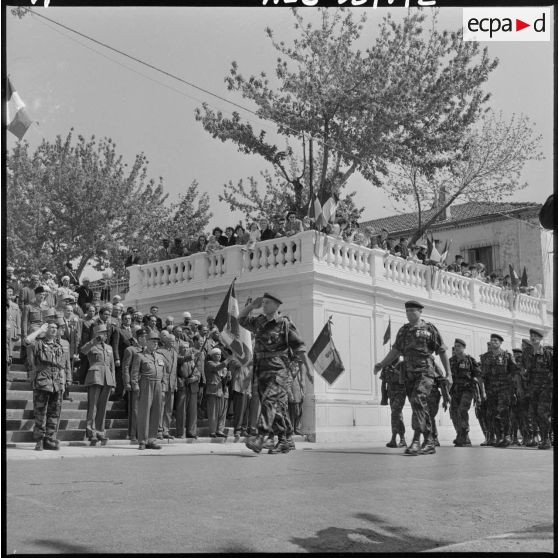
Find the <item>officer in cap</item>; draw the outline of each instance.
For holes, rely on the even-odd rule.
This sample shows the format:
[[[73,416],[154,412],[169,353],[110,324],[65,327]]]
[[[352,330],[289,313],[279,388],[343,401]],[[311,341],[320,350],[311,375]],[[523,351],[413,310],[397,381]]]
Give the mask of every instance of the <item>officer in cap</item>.
[[[469,447],[472,445],[468,435],[469,431],[469,411],[473,400],[477,394],[478,399],[477,404],[480,404],[480,398],[477,381],[481,373],[480,365],[474,358],[465,352],[466,344],[464,340],[456,338],[454,342],[454,355],[449,359],[453,384],[451,390],[450,416],[457,434],[454,444],[457,447]]]
[[[264,437],[277,435],[279,440],[275,448],[270,449],[270,453],[287,453],[295,445],[290,439],[292,432],[288,411],[288,398],[287,389],[290,359],[297,359],[306,366],[307,374],[310,378],[309,368],[307,363],[306,348],[293,322],[279,313],[278,309],[282,302],[278,297],[269,293],[264,293],[263,297],[259,297],[245,306],[239,314],[239,324],[253,333],[255,337],[254,360],[254,374],[256,378],[261,405],[261,412],[258,422],[258,435],[247,439],[245,446],[259,454],[264,446]],[[263,313],[255,317],[248,317],[251,311],[262,307]]]
[[[500,447],[506,447],[511,444],[510,429],[510,408],[514,387],[520,383],[520,371],[511,353],[500,348],[504,340],[500,334],[494,333],[490,337],[490,349],[481,360],[481,382],[484,383],[487,399],[487,422],[492,425],[495,440],[490,443]]]
[[[137,418],[137,431],[140,450],[149,449],[161,449],[161,445],[157,444],[157,433],[161,414],[162,400],[166,393],[169,383],[169,371],[167,362],[161,353],[157,350],[160,337],[156,330],[150,330],[147,336],[146,348],[141,353],[137,353],[131,364],[131,386],[133,391],[139,391]]]
[[[554,369],[553,346],[542,346],[543,333],[539,330],[533,328],[529,330],[531,345],[524,353],[524,364],[528,380],[529,406],[529,415],[533,430],[533,440],[530,444],[535,445],[534,433],[535,427],[538,426],[541,438],[537,449],[550,449],[551,412],[553,389],[553,373]]]
[[[408,321],[397,333],[395,344],[383,360],[374,366],[374,374],[378,374],[381,369],[392,362],[399,356],[403,354],[406,372],[406,387],[412,409],[412,426],[414,433],[412,444],[405,451],[405,455],[419,455],[436,453],[427,401],[434,384],[436,376],[433,353],[439,355],[444,368],[446,381],[451,384],[451,373],[449,361],[444,343],[438,329],[431,323],[424,321],[421,317],[424,306],[417,301],[411,300],[405,303],[406,314]],[[425,445],[420,447],[420,434],[424,435]]]
[[[106,323],[100,322],[92,327],[92,339],[81,347],[81,353],[87,356],[89,366],[84,383],[88,390],[88,401],[86,433],[91,445],[95,446],[97,441],[101,441],[101,445],[106,445],[108,441],[105,430],[105,422],[108,400],[116,385],[116,374],[112,347],[106,343],[108,329]]]

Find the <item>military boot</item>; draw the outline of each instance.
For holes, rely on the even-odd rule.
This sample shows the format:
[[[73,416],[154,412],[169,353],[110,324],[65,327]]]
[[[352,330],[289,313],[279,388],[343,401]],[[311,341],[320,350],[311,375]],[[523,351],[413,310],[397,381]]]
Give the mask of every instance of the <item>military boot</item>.
[[[398,445],[398,449],[399,448],[407,447],[407,444],[404,435],[400,434],[400,441]]]
[[[386,447],[391,448],[397,448],[396,436],[395,432],[392,436],[391,440],[386,444]]]
[[[472,444],[468,434],[468,431],[464,431],[464,439],[463,446],[466,447],[472,447]]]
[[[459,430],[461,431],[458,431],[457,435],[454,441],[453,442],[455,447],[463,447],[464,443],[464,440],[463,431]]]
[[[280,439],[274,447],[268,450],[268,454],[289,453],[290,449],[288,442],[286,439]]]
[[[527,447],[535,447],[537,446],[537,442],[534,434],[530,434],[525,445]]]
[[[38,440],[37,441],[35,447],[35,451],[43,451],[43,440],[42,438]]]
[[[545,436],[541,438],[541,442],[538,444],[537,448],[543,450],[550,449],[551,445],[550,446],[550,441],[548,437],[549,436]]]
[[[440,445],[439,441],[437,436],[433,436],[432,441],[435,447],[439,447]]]
[[[247,438],[245,442],[246,447],[257,453],[260,453],[264,445],[264,438],[261,434],[257,436],[252,436]]]
[[[421,451],[420,443],[419,439],[413,439],[411,446],[407,447],[404,452],[405,455],[410,455],[414,456],[419,455],[420,449]]]
[[[435,450],[436,445],[434,439],[429,439],[427,443],[420,449],[419,453],[420,455],[435,454],[436,452],[436,448]]]
[[[511,445],[512,441],[510,436],[509,435],[505,435],[498,445],[498,447],[507,447]]]
[[[521,443],[519,442],[517,434],[515,434],[512,438],[511,445],[516,446],[521,446]]]
[[[47,450],[55,450],[55,451],[59,450],[59,445],[56,440],[54,440],[51,438],[45,438],[43,443],[44,445],[44,449]]]
[[[290,450],[295,450],[296,448],[295,442],[294,441],[292,435],[291,436],[287,436],[286,440]]]
[[[271,435],[267,437],[264,442],[263,449],[273,449],[275,446],[276,445],[274,441],[274,435]]]

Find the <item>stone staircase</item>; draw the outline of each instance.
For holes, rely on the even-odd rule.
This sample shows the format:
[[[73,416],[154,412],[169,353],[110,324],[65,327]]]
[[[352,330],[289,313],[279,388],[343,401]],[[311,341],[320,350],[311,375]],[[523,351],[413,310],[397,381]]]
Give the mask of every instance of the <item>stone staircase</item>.
[[[18,444],[34,444],[33,437],[34,416],[33,411],[33,394],[30,382],[27,377],[27,371],[24,365],[16,359],[7,374],[6,383],[6,403],[4,413],[6,421],[6,447],[14,447]],[[85,436],[87,405],[87,389],[81,385],[72,385],[69,389],[69,394],[73,401],[63,401],[59,429],[57,437],[63,444],[76,445],[90,445]],[[128,437],[128,428],[127,405],[125,401],[108,401],[105,426],[109,444],[127,443]],[[229,438],[209,438],[208,419],[198,419],[198,438],[175,440],[170,443],[221,443],[232,442],[233,438],[232,421],[227,419],[225,431]],[[171,435],[175,435],[174,416],[170,430]],[[303,441],[303,436],[295,436],[294,440]]]

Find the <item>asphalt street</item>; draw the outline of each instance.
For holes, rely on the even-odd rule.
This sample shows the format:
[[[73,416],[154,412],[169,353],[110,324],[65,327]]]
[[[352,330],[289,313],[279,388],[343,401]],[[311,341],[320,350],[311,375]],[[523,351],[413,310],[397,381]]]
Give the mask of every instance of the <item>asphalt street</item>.
[[[436,455],[407,457],[399,450],[361,445],[302,444],[290,454],[256,455],[240,445],[230,444],[194,452],[187,445],[142,453],[133,448],[66,448],[35,460],[33,450],[7,450],[6,514],[7,518],[6,553],[88,553],[305,552],[380,552],[532,550],[553,552],[553,450],[441,447]]]

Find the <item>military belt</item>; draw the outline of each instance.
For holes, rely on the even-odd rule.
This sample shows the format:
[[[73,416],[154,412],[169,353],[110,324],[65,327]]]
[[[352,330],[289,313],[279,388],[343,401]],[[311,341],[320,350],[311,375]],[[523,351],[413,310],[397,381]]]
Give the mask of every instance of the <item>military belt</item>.
[[[272,351],[270,352],[255,352],[255,358],[258,359],[270,358],[280,356],[287,356],[289,352],[285,351]]]

